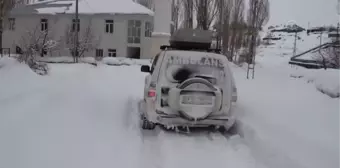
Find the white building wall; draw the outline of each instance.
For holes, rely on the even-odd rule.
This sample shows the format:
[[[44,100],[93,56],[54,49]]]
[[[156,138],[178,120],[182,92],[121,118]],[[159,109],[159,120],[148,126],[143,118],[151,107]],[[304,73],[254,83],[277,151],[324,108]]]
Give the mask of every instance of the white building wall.
[[[104,50],[104,55],[105,57],[108,53],[107,49],[116,49],[117,53],[117,57],[126,57],[127,37],[127,24],[125,24],[125,20],[123,18],[119,17],[112,16],[110,17],[106,17],[96,16],[93,20],[93,25],[95,30],[96,30],[97,34],[96,36],[101,39],[98,49],[99,48]],[[114,21],[114,32],[113,34],[107,33],[105,31],[105,20],[107,20],[108,19],[113,19]]]
[[[96,38],[94,39],[100,39],[97,49],[103,49],[105,57],[108,53],[108,49],[117,49],[117,57],[127,57],[127,47],[130,46],[140,47],[141,51],[141,58],[150,58],[151,38],[149,37],[145,37],[145,21],[153,22],[153,17],[146,15],[80,15],[80,37],[91,20],[92,29]],[[16,15],[10,16],[15,18],[15,30],[11,31],[7,27],[4,32],[3,45],[4,48],[11,48],[11,52],[15,54],[15,48],[17,44],[19,46],[23,45],[23,37],[28,36],[27,31],[34,32],[35,29],[40,30],[40,19],[44,18],[48,19],[48,25],[51,33],[50,36],[56,41],[62,40],[65,35],[67,26],[71,26],[73,15],[49,15],[33,14],[25,15]],[[132,20],[130,19],[140,20],[142,21],[141,32],[141,44],[128,44],[127,40],[128,20]],[[114,20],[114,34],[109,34],[105,32],[105,20],[110,19]],[[51,56],[65,56],[70,55],[69,51],[63,48],[67,47],[61,44],[60,50],[53,52]],[[95,56],[95,50],[84,54],[86,56]]]
[[[152,39],[152,43],[151,52],[152,56],[154,56],[161,51],[160,46],[169,44],[170,35],[171,27],[171,8],[172,0],[154,0],[154,5],[155,9],[154,10],[155,14],[154,19],[154,31]]]

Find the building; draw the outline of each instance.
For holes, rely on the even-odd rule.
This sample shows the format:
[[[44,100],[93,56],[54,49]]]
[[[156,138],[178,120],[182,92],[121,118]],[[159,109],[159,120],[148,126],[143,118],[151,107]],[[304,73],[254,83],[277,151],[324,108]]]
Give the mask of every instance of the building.
[[[133,1],[142,5],[154,11],[154,3],[155,5],[154,0],[133,0]]]
[[[170,36],[171,36],[172,18],[172,4],[174,0],[133,0],[138,3],[139,3],[153,11],[154,11],[155,15],[154,16],[154,28],[152,34],[152,36],[151,55],[154,56],[161,51],[159,46],[165,45],[169,45]]]
[[[31,4],[37,1],[41,1],[39,0],[23,0],[25,4]]]
[[[20,6],[11,11],[3,36],[3,48],[11,48],[11,52],[15,51],[16,46],[21,46],[23,42],[24,37],[28,36],[30,32],[35,35],[43,31],[48,31],[49,37],[58,42],[58,50],[44,54],[48,56],[63,56],[71,55],[70,46],[66,44],[66,39],[70,39],[67,33],[72,32],[79,31],[79,35],[80,39],[84,38],[86,33],[90,28],[95,43],[95,48],[90,51],[84,53],[84,56],[92,56],[103,57],[107,56],[114,57],[147,58],[152,58],[151,51],[150,51],[152,43],[153,18],[154,12],[147,8],[130,0],[79,0],[79,26],[74,18],[75,8],[75,0],[46,0],[27,5]]]
[[[40,1],[38,0],[17,0],[16,3],[18,5],[24,5],[31,4],[37,1]]]

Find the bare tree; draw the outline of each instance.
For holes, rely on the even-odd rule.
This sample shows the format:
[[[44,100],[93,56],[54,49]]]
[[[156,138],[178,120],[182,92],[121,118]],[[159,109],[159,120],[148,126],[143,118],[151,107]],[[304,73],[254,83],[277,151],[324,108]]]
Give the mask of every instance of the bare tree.
[[[270,15],[270,8],[269,10],[270,5],[269,0],[262,0],[259,2],[258,11],[257,9],[257,14],[256,18],[257,18],[256,24],[258,25],[255,25],[261,29],[262,29],[262,27],[268,23]]]
[[[171,13],[173,24],[173,30],[171,31],[175,31],[179,28],[179,24],[181,20],[182,15],[182,11],[181,9],[183,2],[182,0],[172,0],[172,13]]]
[[[47,31],[41,31],[39,26],[36,26],[34,30],[28,31],[26,33],[21,39],[20,43],[20,47],[22,51],[21,55],[17,58],[19,62],[24,62],[33,70],[37,73],[41,75],[43,75],[47,74],[48,70],[48,68],[46,64],[37,63],[36,56],[40,55],[40,56],[53,51],[57,49],[58,48],[59,42],[54,40],[53,39],[51,31],[45,30]]]
[[[268,22],[269,18],[269,1],[267,0],[253,0],[249,1],[249,8],[247,20],[249,29],[248,31],[248,35],[250,35],[249,48],[249,53],[250,57],[249,58],[248,63],[253,63],[256,51],[256,43],[258,35],[258,31]]]
[[[66,46],[65,50],[66,49],[68,49],[73,57],[74,58],[74,62],[78,62],[78,61],[80,57],[83,57],[85,53],[86,52],[90,52],[96,49],[96,48],[99,44],[100,40],[100,37],[96,38],[92,28],[92,23],[90,20],[88,24],[86,27],[83,31],[80,30],[80,26],[79,28],[75,26],[76,25],[70,26],[68,25],[66,29],[64,38],[63,40]],[[75,39],[76,31],[82,31],[79,33],[81,33],[78,43],[78,54],[77,54],[79,58],[78,58],[76,58],[76,52],[74,51]]]
[[[222,52],[227,55],[228,59],[229,57],[228,53],[229,51],[229,44],[231,32],[230,29],[231,16],[233,7],[233,1],[231,0],[226,0],[222,2],[223,7],[220,10],[221,13],[222,11],[222,18],[219,19],[222,19],[222,23],[223,23],[221,27],[222,27],[221,36],[221,40]]]
[[[216,1],[218,0],[195,0],[194,4],[194,8],[196,12],[197,28],[205,30],[207,30],[211,27],[212,23],[216,17],[218,13],[218,9],[216,5]]]
[[[247,18],[248,24],[255,27],[260,28],[266,24],[269,20],[270,13],[269,7],[270,5],[268,0],[252,0],[250,1],[249,2],[249,6]]]
[[[185,28],[193,28],[193,15],[194,7],[194,3],[193,1],[195,0],[183,0],[182,2],[184,14],[184,21],[182,27]]]
[[[318,62],[322,62],[323,65],[325,69],[329,68],[333,68],[338,69],[340,68],[340,46],[338,45],[330,45],[325,48],[321,49],[316,55],[315,58]]]
[[[223,18],[224,3],[225,0],[217,0],[215,4],[216,5],[217,13],[215,21],[214,30],[216,30],[217,34],[216,39],[216,47],[221,49],[223,47],[221,47],[222,42],[222,38],[220,37],[222,37]]]
[[[21,37],[20,46],[23,52],[21,56],[18,57],[19,61],[23,61],[26,62],[31,59],[35,60],[35,56],[41,56],[56,49],[57,49],[59,42],[53,39],[53,35],[51,31],[45,30],[47,31],[41,31],[39,26],[36,26],[34,30],[28,31],[27,31],[25,35]]]
[[[234,0],[232,14],[231,30],[232,34],[230,40],[230,52],[229,54],[232,59],[234,58],[235,52],[240,47],[239,45],[241,40],[243,39],[239,39],[239,36],[242,36],[243,30],[242,32],[243,27],[242,22],[243,22],[244,12],[244,0]]]

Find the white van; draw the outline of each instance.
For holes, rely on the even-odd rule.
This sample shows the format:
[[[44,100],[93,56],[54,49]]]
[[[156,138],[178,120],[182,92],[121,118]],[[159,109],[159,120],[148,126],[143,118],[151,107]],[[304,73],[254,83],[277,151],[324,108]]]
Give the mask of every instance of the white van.
[[[226,56],[220,54],[210,48],[211,41],[205,42],[200,39],[196,41],[194,36],[204,33],[194,30],[183,30],[176,33],[170,42],[171,46],[162,46],[162,51],[154,57],[151,67],[143,65],[140,70],[150,74],[145,77],[144,98],[140,103],[140,109],[143,129],[154,129],[156,125],[161,125],[167,127],[209,127],[211,126],[224,128],[226,130],[232,127],[235,122],[235,118],[232,114],[232,104],[237,101],[237,91],[232,73],[229,67],[229,62]],[[186,35],[191,34],[191,40],[195,40],[194,42],[186,41],[182,39],[176,38],[176,35],[183,35],[183,31]]]

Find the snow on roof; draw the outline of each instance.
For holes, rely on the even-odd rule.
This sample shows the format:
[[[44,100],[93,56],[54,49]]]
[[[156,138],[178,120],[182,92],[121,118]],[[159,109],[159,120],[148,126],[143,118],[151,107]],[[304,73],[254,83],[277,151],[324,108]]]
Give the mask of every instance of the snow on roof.
[[[154,12],[143,6],[130,0],[79,0],[79,13],[82,14],[142,14],[153,15]],[[49,1],[34,3],[28,6],[34,7],[35,11],[42,14],[46,14],[69,13],[75,13],[75,0],[49,0]]]
[[[166,36],[167,37],[172,35],[170,33],[162,32],[152,32],[152,36]]]

